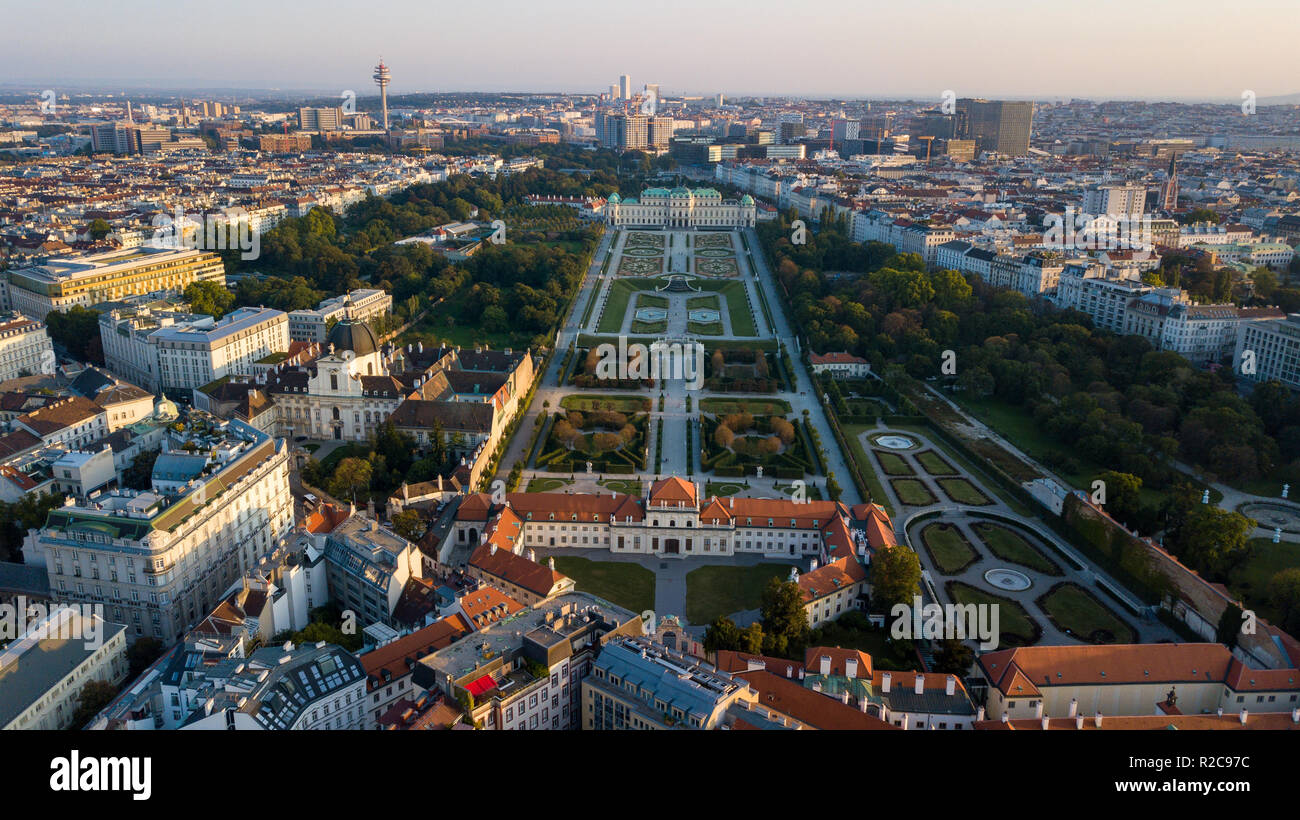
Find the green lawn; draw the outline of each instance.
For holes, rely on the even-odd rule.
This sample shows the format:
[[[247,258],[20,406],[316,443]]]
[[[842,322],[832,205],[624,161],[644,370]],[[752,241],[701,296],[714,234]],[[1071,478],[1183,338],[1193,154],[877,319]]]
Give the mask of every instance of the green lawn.
[[[914,479],[893,479],[891,483],[901,502],[906,505],[916,507],[923,507],[936,503],[936,499],[927,487],[921,481]]]
[[[702,323],[688,321],[688,325],[687,329],[688,333],[699,336],[723,336],[725,329],[720,322]]]
[[[980,506],[992,503],[990,499],[965,478],[944,478],[937,481],[943,491],[956,503],[967,505]]]
[[[656,280],[640,278],[623,278],[612,281],[607,289],[605,306],[596,330],[601,333],[616,333],[621,329],[632,295],[642,291],[652,291],[657,284]]]
[[[757,336],[757,328],[748,303],[744,285],[735,281],[720,282],[708,281],[699,281],[692,283],[706,291],[718,292],[726,301],[733,336]]]
[[[1041,553],[1029,542],[1017,533],[1006,527],[997,524],[979,523],[971,527],[991,553],[1004,560],[1024,566],[1050,576],[1059,576],[1063,574],[1061,570],[1056,564]]]
[[[1134,643],[1137,637],[1133,630],[1086,589],[1076,584],[1068,582],[1058,585],[1038,599],[1038,603],[1050,617],[1057,628],[1069,632],[1076,638],[1094,643]]]
[[[686,618],[691,624],[702,625],[710,623],[717,617],[745,610],[757,609],[761,603],[761,594],[770,579],[775,577],[784,580],[789,576],[791,566],[786,564],[764,563],[746,567],[709,565],[697,568],[686,575]]]
[[[868,425],[844,424],[841,429],[848,444],[851,456],[871,495],[871,501],[879,504],[893,517],[894,510],[874,467],[862,446],[861,435],[871,429]],[[834,445],[833,439],[828,445]]]
[[[595,561],[576,556],[555,556],[556,570],[574,579],[577,589],[592,594],[637,613],[654,608],[655,574],[651,571],[633,563]]]
[[[887,475],[894,476],[911,476],[915,474],[907,461],[897,454],[875,450],[875,454],[880,463],[882,468]]]
[[[688,298],[686,302],[686,306],[688,310],[701,309],[720,309],[720,298],[716,293],[711,295]]]
[[[921,539],[935,564],[944,574],[956,574],[978,559],[978,553],[972,548],[958,528],[950,524],[932,523],[921,530]]]
[[[859,650],[870,654],[874,668],[888,670],[912,670],[921,671],[920,661],[915,652],[905,649],[911,642],[894,642],[886,629],[858,629],[842,626],[836,621],[822,626],[814,631],[814,640],[817,645]]]
[[[988,593],[969,585],[956,581],[948,581],[945,587],[953,600],[961,605],[970,604],[992,606],[998,606],[999,649],[1033,644],[1041,635],[1041,630],[1021,605],[1013,600]]]
[[[737,482],[723,482],[707,481],[705,491],[706,496],[722,496],[724,497],[737,495],[749,489],[744,484]]]
[[[958,471],[941,456],[932,450],[927,450],[914,455],[917,460],[930,475],[939,476],[946,476],[957,475]]]
[[[1274,544],[1270,538],[1257,538],[1250,541],[1252,556],[1233,572],[1228,585],[1233,592],[1238,594],[1247,607],[1257,610],[1261,616],[1273,622],[1277,622],[1277,612],[1267,599],[1267,586],[1272,577],[1284,569],[1300,567],[1300,544],[1284,541]]]
[[[526,488],[526,492],[530,493],[543,492],[553,492],[561,489],[565,486],[574,483],[568,479],[546,477],[530,479]]]
[[[629,495],[641,495],[643,488],[640,481],[633,479],[606,479],[598,481],[598,484],[611,490],[617,493],[623,493]]]
[[[805,500],[822,500],[821,489],[806,483],[803,489],[805,496]],[[797,488],[793,485],[776,485],[777,490],[786,495],[792,496]]]
[[[731,399],[710,397],[701,399],[698,404],[701,412],[722,415],[745,412],[749,412],[755,415],[770,415],[775,414],[788,415],[793,411],[789,402],[782,399]]]
[[[568,394],[560,400],[560,406],[565,409],[586,412],[598,409],[602,410],[609,409],[619,412],[626,413],[645,412],[650,410],[650,400],[646,397],[627,395]]]

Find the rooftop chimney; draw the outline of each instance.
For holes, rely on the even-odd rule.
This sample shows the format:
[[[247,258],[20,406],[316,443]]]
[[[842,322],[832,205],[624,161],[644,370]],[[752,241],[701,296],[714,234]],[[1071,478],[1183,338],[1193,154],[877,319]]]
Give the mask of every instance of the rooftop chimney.
[[[947,678],[945,690],[946,695],[951,696],[955,694],[955,686],[956,680],[955,676],[950,674]]]
[[[1101,728],[1103,720],[1103,716],[1101,712],[1097,711],[1094,718],[1094,724],[1096,728]]]
[[[1077,716],[1078,712],[1078,703],[1077,698],[1072,698],[1069,708],[1068,716],[1072,718]]]
[[[980,706],[977,710],[976,722],[982,722],[985,718],[985,707]]]
[[[1239,719],[1241,724],[1246,725],[1248,717],[1248,710],[1244,708],[1240,711]]]
[[[1049,718],[1045,716],[1041,718],[1041,726],[1042,730],[1047,731],[1049,728]]]
[[[1075,721],[1076,729],[1082,730],[1084,723],[1084,718],[1081,714],[1075,717]]]

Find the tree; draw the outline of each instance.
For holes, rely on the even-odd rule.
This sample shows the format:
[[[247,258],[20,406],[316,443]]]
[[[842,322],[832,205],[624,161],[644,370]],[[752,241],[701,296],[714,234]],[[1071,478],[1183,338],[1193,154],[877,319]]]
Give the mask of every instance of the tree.
[[[372,476],[372,468],[370,462],[361,458],[350,457],[342,459],[337,466],[329,482],[328,491],[337,498],[350,498],[354,503],[358,493],[364,491],[369,487]]]
[[[1216,639],[1230,649],[1234,648],[1237,644],[1243,620],[1243,613],[1240,607],[1233,603],[1229,603],[1225,608],[1222,614],[1216,630]]]
[[[871,580],[874,596],[873,609],[878,612],[889,612],[895,605],[900,603],[911,606],[919,588],[921,577],[921,568],[917,553],[901,545],[879,549],[871,565]]]
[[[703,645],[706,651],[713,652],[720,650],[736,650],[740,647],[741,631],[731,619],[724,616],[718,616],[706,629],[703,641]]]
[[[935,655],[935,671],[957,675],[963,675],[968,671],[974,660],[974,651],[962,641],[954,638],[947,638],[940,641],[938,649]]]
[[[79,361],[90,361],[100,365],[104,364],[99,332],[99,313],[79,306],[74,306],[66,311],[51,311],[45,318],[48,332],[52,341],[63,347],[69,356]]]
[[[1140,511],[1140,492],[1142,485],[1142,479],[1132,474],[1107,470],[1098,475],[1098,480],[1104,482],[1105,492],[1105,508],[1115,518],[1130,527],[1134,526]]]
[[[1300,568],[1291,567],[1283,570],[1275,574],[1267,585],[1267,597],[1270,603],[1279,613],[1279,625],[1292,635],[1300,634]]]
[[[86,683],[78,697],[78,706],[71,719],[70,726],[74,728],[82,728],[116,697],[117,689],[112,684],[98,680],[93,680]]]
[[[112,230],[111,226],[101,218],[96,218],[88,225],[88,233],[91,239],[95,241],[99,241],[108,235]]]
[[[803,592],[799,583],[772,577],[762,592],[760,608],[764,650],[777,655],[785,655],[793,651],[801,651],[807,643],[810,631],[804,606]]]
[[[190,304],[192,312],[209,315],[219,319],[234,306],[235,298],[235,293],[215,282],[209,281],[197,281],[187,286],[184,292],[184,297]]]
[[[122,472],[122,484],[127,488],[141,491],[150,489],[152,485],[152,470],[157,459],[160,454],[160,450],[148,450],[138,454],[127,468]]]
[[[1251,550],[1247,535],[1253,528],[1253,521],[1234,511],[1224,510],[1215,506],[1198,504],[1193,507],[1173,536],[1171,546],[1182,561],[1211,580],[1226,580],[1233,569],[1249,557]]]
[[[423,535],[426,529],[425,523],[417,511],[412,509],[406,509],[393,516],[391,522],[393,531],[402,537],[413,542],[418,541]]]
[[[150,636],[140,636],[128,647],[126,655],[129,665],[128,679],[133,679],[142,674],[146,668],[161,656],[164,646],[159,640]]]

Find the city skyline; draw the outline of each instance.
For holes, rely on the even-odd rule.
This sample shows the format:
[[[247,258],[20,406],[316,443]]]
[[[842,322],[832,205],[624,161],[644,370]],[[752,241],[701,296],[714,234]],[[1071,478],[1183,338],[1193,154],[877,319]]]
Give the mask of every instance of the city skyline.
[[[360,16],[334,1],[308,17],[296,9],[232,2],[229,20],[256,19],[258,26],[207,42],[166,37],[177,15],[150,0],[130,0],[113,8],[76,8],[82,26],[67,27],[69,2],[20,10],[13,33],[59,28],[63,48],[51,52],[38,37],[17,38],[0,49],[0,76],[9,88],[43,87],[193,90],[236,89],[305,93],[347,88],[373,90],[368,71],[381,53],[394,74],[390,94],[469,92],[601,93],[622,74],[630,74],[635,91],[654,81],[670,96],[686,93],[823,98],[938,98],[947,88],[962,96],[1049,100],[1075,98],[1229,102],[1252,90],[1260,101],[1299,95],[1284,29],[1259,25],[1285,7],[1270,0],[1253,0],[1216,19],[1216,34],[1225,40],[1250,38],[1253,49],[1189,50],[1183,44],[1197,41],[1202,13],[1220,12],[1202,0],[1177,4],[1154,2],[1137,9],[1114,0],[1099,0],[1085,8],[1036,10],[1030,15],[1001,0],[986,5],[978,16],[947,0],[925,3],[933,23],[918,24],[914,8],[869,9],[838,0],[824,7],[800,37],[791,38],[789,25],[777,21],[790,10],[766,0],[756,0],[746,14],[670,2],[651,18],[581,0],[542,9],[510,2],[501,17],[485,19],[471,7],[432,10],[412,5],[403,14],[408,23],[396,28],[385,18]],[[124,11],[132,20],[133,35],[106,42],[101,36]],[[1107,54],[1130,54],[1141,60],[1099,60],[1102,42]],[[1028,65],[1066,66],[1062,71],[1026,71]],[[872,33],[888,30],[916,35],[879,38]],[[439,36],[450,31],[483,32],[462,37]]]

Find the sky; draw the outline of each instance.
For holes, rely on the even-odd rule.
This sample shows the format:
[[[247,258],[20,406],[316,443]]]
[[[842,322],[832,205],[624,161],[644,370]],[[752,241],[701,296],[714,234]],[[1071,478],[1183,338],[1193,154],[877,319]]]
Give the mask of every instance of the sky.
[[[947,89],[962,97],[1238,100],[1246,89],[1263,98],[1300,92],[1300,53],[1293,44],[1298,0],[1091,0],[889,0],[653,0],[547,0],[343,2],[339,0],[167,0],[0,0],[0,87],[240,88],[374,93],[371,71],[381,54],[393,73],[390,94],[436,91],[599,92],[629,73],[635,90],[656,81],[665,96],[685,93],[858,98],[940,98]]]

